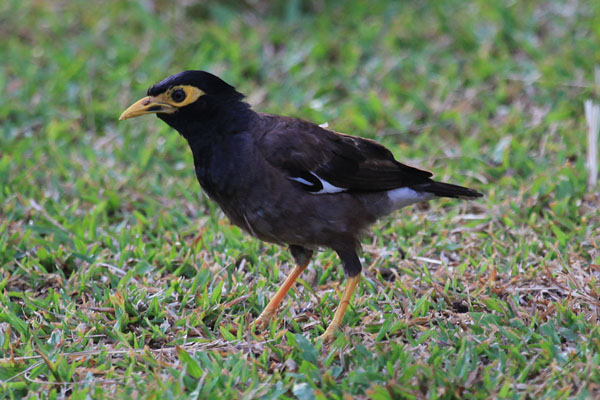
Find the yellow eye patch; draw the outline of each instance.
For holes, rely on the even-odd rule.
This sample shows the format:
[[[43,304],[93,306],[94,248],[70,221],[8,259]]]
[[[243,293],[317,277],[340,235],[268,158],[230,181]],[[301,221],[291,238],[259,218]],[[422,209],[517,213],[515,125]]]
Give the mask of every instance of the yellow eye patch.
[[[194,86],[188,85],[178,85],[170,88],[164,93],[160,96],[164,102],[173,106],[178,107],[183,107],[190,104],[194,102],[201,96],[206,93]],[[178,101],[181,96],[181,91],[185,92],[185,97],[180,101]]]

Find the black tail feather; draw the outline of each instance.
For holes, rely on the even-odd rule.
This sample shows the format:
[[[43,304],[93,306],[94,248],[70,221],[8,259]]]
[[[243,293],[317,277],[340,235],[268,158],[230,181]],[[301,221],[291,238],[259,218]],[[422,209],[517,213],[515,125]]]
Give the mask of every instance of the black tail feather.
[[[460,198],[468,199],[473,198],[478,198],[484,195],[475,190],[460,186],[441,182],[430,181],[430,182],[425,183],[413,186],[411,188],[416,191],[421,192],[431,193],[439,197]]]

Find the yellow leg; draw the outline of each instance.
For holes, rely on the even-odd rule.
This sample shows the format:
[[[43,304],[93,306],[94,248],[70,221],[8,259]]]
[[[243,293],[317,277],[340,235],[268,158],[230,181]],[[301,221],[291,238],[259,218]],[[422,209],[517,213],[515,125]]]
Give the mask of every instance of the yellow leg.
[[[266,307],[254,323],[255,326],[259,328],[263,328],[267,326],[272,318],[275,314],[279,305],[289,290],[293,285],[302,272],[306,269],[308,262],[302,266],[296,265],[283,284],[272,298]]]
[[[334,337],[335,332],[341,325],[344,316],[356,286],[360,280],[361,275],[359,274],[355,276],[348,278],[345,290],[344,289],[343,295],[337,310],[332,321],[326,330],[318,339],[323,339],[324,343],[331,341]]]

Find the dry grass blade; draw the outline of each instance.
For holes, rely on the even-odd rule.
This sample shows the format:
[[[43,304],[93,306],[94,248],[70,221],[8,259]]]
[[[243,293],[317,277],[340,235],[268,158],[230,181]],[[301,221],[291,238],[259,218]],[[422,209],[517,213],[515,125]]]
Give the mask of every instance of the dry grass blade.
[[[588,146],[587,151],[587,161],[586,166],[588,170],[588,190],[593,191],[597,185],[598,173],[598,133],[600,129],[600,105],[595,103],[591,100],[585,100],[585,113],[588,130],[587,135]]]

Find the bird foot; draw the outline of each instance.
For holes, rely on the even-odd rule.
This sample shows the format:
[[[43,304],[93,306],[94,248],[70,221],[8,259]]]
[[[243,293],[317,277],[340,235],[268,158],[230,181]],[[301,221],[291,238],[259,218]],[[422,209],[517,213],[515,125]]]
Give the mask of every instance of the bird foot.
[[[253,326],[259,329],[263,329],[267,328],[271,320],[274,316],[276,311],[272,310],[265,309],[253,323]]]
[[[332,325],[329,325],[325,332],[321,335],[317,337],[317,340],[322,340],[324,344],[328,344],[334,340],[335,339],[335,335],[338,330],[338,326],[334,324],[330,324]]]

